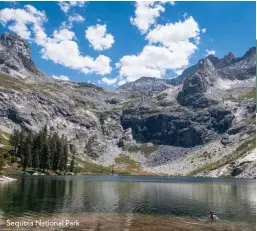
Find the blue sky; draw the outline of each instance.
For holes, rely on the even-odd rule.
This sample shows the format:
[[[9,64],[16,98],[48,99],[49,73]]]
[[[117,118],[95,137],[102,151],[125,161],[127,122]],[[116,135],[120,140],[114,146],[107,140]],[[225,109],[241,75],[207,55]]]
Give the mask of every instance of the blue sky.
[[[7,31],[17,33],[30,42],[33,59],[40,69],[48,75],[58,78],[67,79],[74,81],[89,81],[99,85],[113,87],[146,76],[162,78],[172,78],[179,75],[185,68],[196,63],[200,59],[206,57],[208,52],[214,54],[218,57],[222,57],[231,51],[237,56],[242,56],[250,47],[255,46],[256,38],[256,2],[171,2],[162,2],[141,3],[133,2],[72,2],[0,2],[0,33]]]

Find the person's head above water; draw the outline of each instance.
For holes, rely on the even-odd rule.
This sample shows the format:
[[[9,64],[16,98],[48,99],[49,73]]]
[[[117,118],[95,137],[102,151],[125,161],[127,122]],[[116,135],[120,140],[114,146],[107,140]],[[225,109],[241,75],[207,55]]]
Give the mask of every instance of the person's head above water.
[[[210,209],[210,214],[214,214],[215,213],[211,210]]]

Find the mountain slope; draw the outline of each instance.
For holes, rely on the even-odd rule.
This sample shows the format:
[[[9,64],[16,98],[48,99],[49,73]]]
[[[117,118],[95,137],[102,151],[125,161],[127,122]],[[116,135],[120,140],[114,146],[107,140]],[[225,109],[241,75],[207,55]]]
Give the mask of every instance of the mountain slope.
[[[117,88],[124,91],[143,92],[159,92],[169,88],[172,86],[178,86],[182,84],[185,78],[197,72],[202,68],[202,63],[209,62],[209,68],[211,64],[213,69],[215,69],[216,75],[223,79],[236,80],[236,79],[241,80],[252,78],[255,76],[256,70],[255,71],[256,61],[255,59],[256,55],[256,48],[252,47],[246,52],[244,56],[238,58],[234,56],[232,52],[220,59],[214,56],[215,55],[210,55],[204,59],[201,60],[196,64],[192,66],[185,69],[181,75],[175,78],[171,79],[162,79],[151,77],[142,77],[136,81],[127,83]],[[213,76],[214,80],[216,78]]]
[[[47,124],[50,131],[65,135],[68,139],[68,144],[74,144],[77,157],[82,161],[105,166],[111,166],[116,170],[128,171],[136,173],[145,172],[157,174],[188,175],[197,175],[245,177],[252,177],[255,170],[254,164],[255,160],[249,160],[248,155],[254,150],[255,146],[253,139],[255,135],[255,75],[253,58],[256,58],[255,49],[251,49],[242,58],[235,58],[230,55],[222,60],[210,56],[200,61],[194,67],[189,69],[181,84],[169,85],[164,80],[153,78],[143,78],[133,83],[121,86],[118,91],[113,91],[85,83],[76,83],[68,81],[52,81],[39,71],[31,59],[29,46],[18,37],[13,36],[12,44],[18,44],[11,48],[5,45],[3,54],[11,59],[14,65],[10,65],[7,58],[1,65],[0,82],[0,131],[10,134],[14,128],[37,131]],[[151,88],[152,94],[148,93]]]

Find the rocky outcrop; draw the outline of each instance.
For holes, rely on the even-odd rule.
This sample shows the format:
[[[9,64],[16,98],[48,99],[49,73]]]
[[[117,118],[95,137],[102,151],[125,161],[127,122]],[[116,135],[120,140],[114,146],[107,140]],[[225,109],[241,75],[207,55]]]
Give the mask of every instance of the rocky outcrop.
[[[31,55],[31,51],[29,46],[26,41],[19,36],[15,34],[11,34],[6,32],[6,33],[2,34],[0,38],[0,71],[4,72],[32,82],[39,81],[51,81],[51,79],[43,74],[37,67],[33,61]]]
[[[141,78],[133,82],[130,82],[123,85],[117,88],[120,90],[132,92],[158,92],[162,91],[171,87],[171,85],[165,80],[152,77],[141,77]]]
[[[0,176],[0,183],[1,183],[9,182],[14,181],[18,179],[8,177],[6,176]]]

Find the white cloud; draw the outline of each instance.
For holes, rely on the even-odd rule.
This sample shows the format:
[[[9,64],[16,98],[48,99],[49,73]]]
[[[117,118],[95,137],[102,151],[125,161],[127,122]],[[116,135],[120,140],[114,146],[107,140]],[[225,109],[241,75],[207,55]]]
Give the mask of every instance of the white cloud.
[[[89,56],[85,56],[81,55],[79,51],[78,44],[73,40],[75,37],[75,33],[67,29],[63,29],[59,31],[54,31],[52,38],[48,38],[48,41],[45,43],[41,52],[43,58],[48,60],[49,59],[56,63],[63,65],[69,68],[81,70],[82,72],[86,74],[94,72],[101,75],[107,74],[111,72],[110,61],[109,57],[102,55],[98,56],[95,60]]]
[[[167,70],[171,70],[178,74],[189,65],[189,59],[196,49],[200,39],[200,30],[197,22],[191,17],[190,17],[182,21],[180,21],[173,24],[169,23],[165,25],[157,25],[154,29],[150,31],[146,37],[150,44],[144,47],[143,51],[138,55],[125,56],[115,65],[119,70],[119,76],[122,77],[128,81],[134,81],[141,77],[154,77],[161,78],[165,75]]]
[[[120,86],[126,83],[127,81],[128,80],[124,79],[120,81],[116,84],[119,86]]]
[[[208,29],[205,28],[201,29],[202,34],[203,33],[206,33],[208,31],[206,30]]]
[[[168,49],[164,47],[152,46],[146,45],[143,50],[138,56],[133,55],[131,56],[125,56],[120,59],[119,63],[116,64],[116,67],[119,68],[119,77],[125,77],[129,82],[134,81],[143,76],[148,77],[153,77],[162,78],[166,72],[166,70],[173,70],[180,69],[187,66],[189,61],[185,52],[181,52],[177,51],[176,52],[172,52]]]
[[[106,25],[105,24],[103,25],[98,24],[95,26],[90,26],[85,32],[85,36],[88,40],[95,50],[99,50],[100,51],[105,50],[111,48],[114,42],[114,38],[111,34],[107,33]]]
[[[64,75],[56,76],[57,75],[52,75],[52,77],[58,80],[69,81],[69,77]]]
[[[132,17],[130,18],[130,22],[137,27],[142,34],[146,33],[152,24],[155,24],[156,20],[161,15],[159,14],[165,11],[165,8],[161,5],[167,3],[165,2],[159,2],[137,1],[136,4],[135,16],[134,18]]]
[[[184,69],[179,69],[174,72],[178,75],[181,75],[183,73]]]
[[[72,29],[74,23],[81,23],[85,21],[85,18],[82,16],[78,14],[75,14],[68,17],[68,22],[66,21],[67,22],[62,22],[61,27],[61,29]]]
[[[212,55],[216,54],[216,51],[214,50],[209,50],[207,49],[205,50],[206,52],[207,57],[208,55]]]
[[[104,78],[101,79],[102,82],[108,85],[112,85],[116,83],[118,80],[117,78],[112,78],[114,79],[104,77]]]
[[[77,22],[78,23],[86,21],[84,20],[86,19],[82,16],[78,14],[74,14],[73,16],[69,16],[69,22]]]
[[[22,38],[31,40],[41,47],[41,54],[44,59],[50,60],[56,63],[72,69],[79,70],[86,74],[90,73],[94,73],[98,74],[103,75],[107,74],[111,72],[110,62],[111,62],[110,58],[105,56],[101,55],[96,58],[95,59],[89,56],[82,55],[79,50],[78,44],[74,41],[76,38],[75,34],[70,30],[66,28],[54,31],[52,36],[47,35],[44,30],[43,24],[47,19],[45,13],[42,11],[38,11],[35,7],[28,5],[23,9],[12,9],[6,8],[0,11],[0,21],[3,25],[7,27],[12,31],[20,35]]]
[[[59,2],[58,5],[59,5],[61,10],[65,13],[69,13],[67,12],[73,7],[84,7],[85,3],[85,1],[72,1],[68,2],[62,1],[64,2]]]
[[[12,22],[12,24],[8,26],[8,29],[16,33],[25,39],[31,39],[31,32],[28,28],[29,24],[35,27],[41,27],[42,25],[47,19],[44,11],[38,11],[37,9],[30,5],[26,5],[24,8],[26,9],[13,9],[7,8],[0,10],[0,22],[3,26],[7,26],[7,22]]]
[[[164,46],[166,47],[173,48],[179,43],[183,42],[192,43],[188,40],[194,38],[198,37],[200,32],[198,24],[193,18],[194,17],[190,17],[182,21],[180,21],[173,24],[172,23],[168,23],[165,25],[157,25],[154,29],[150,31],[146,38],[150,43],[160,43]]]

